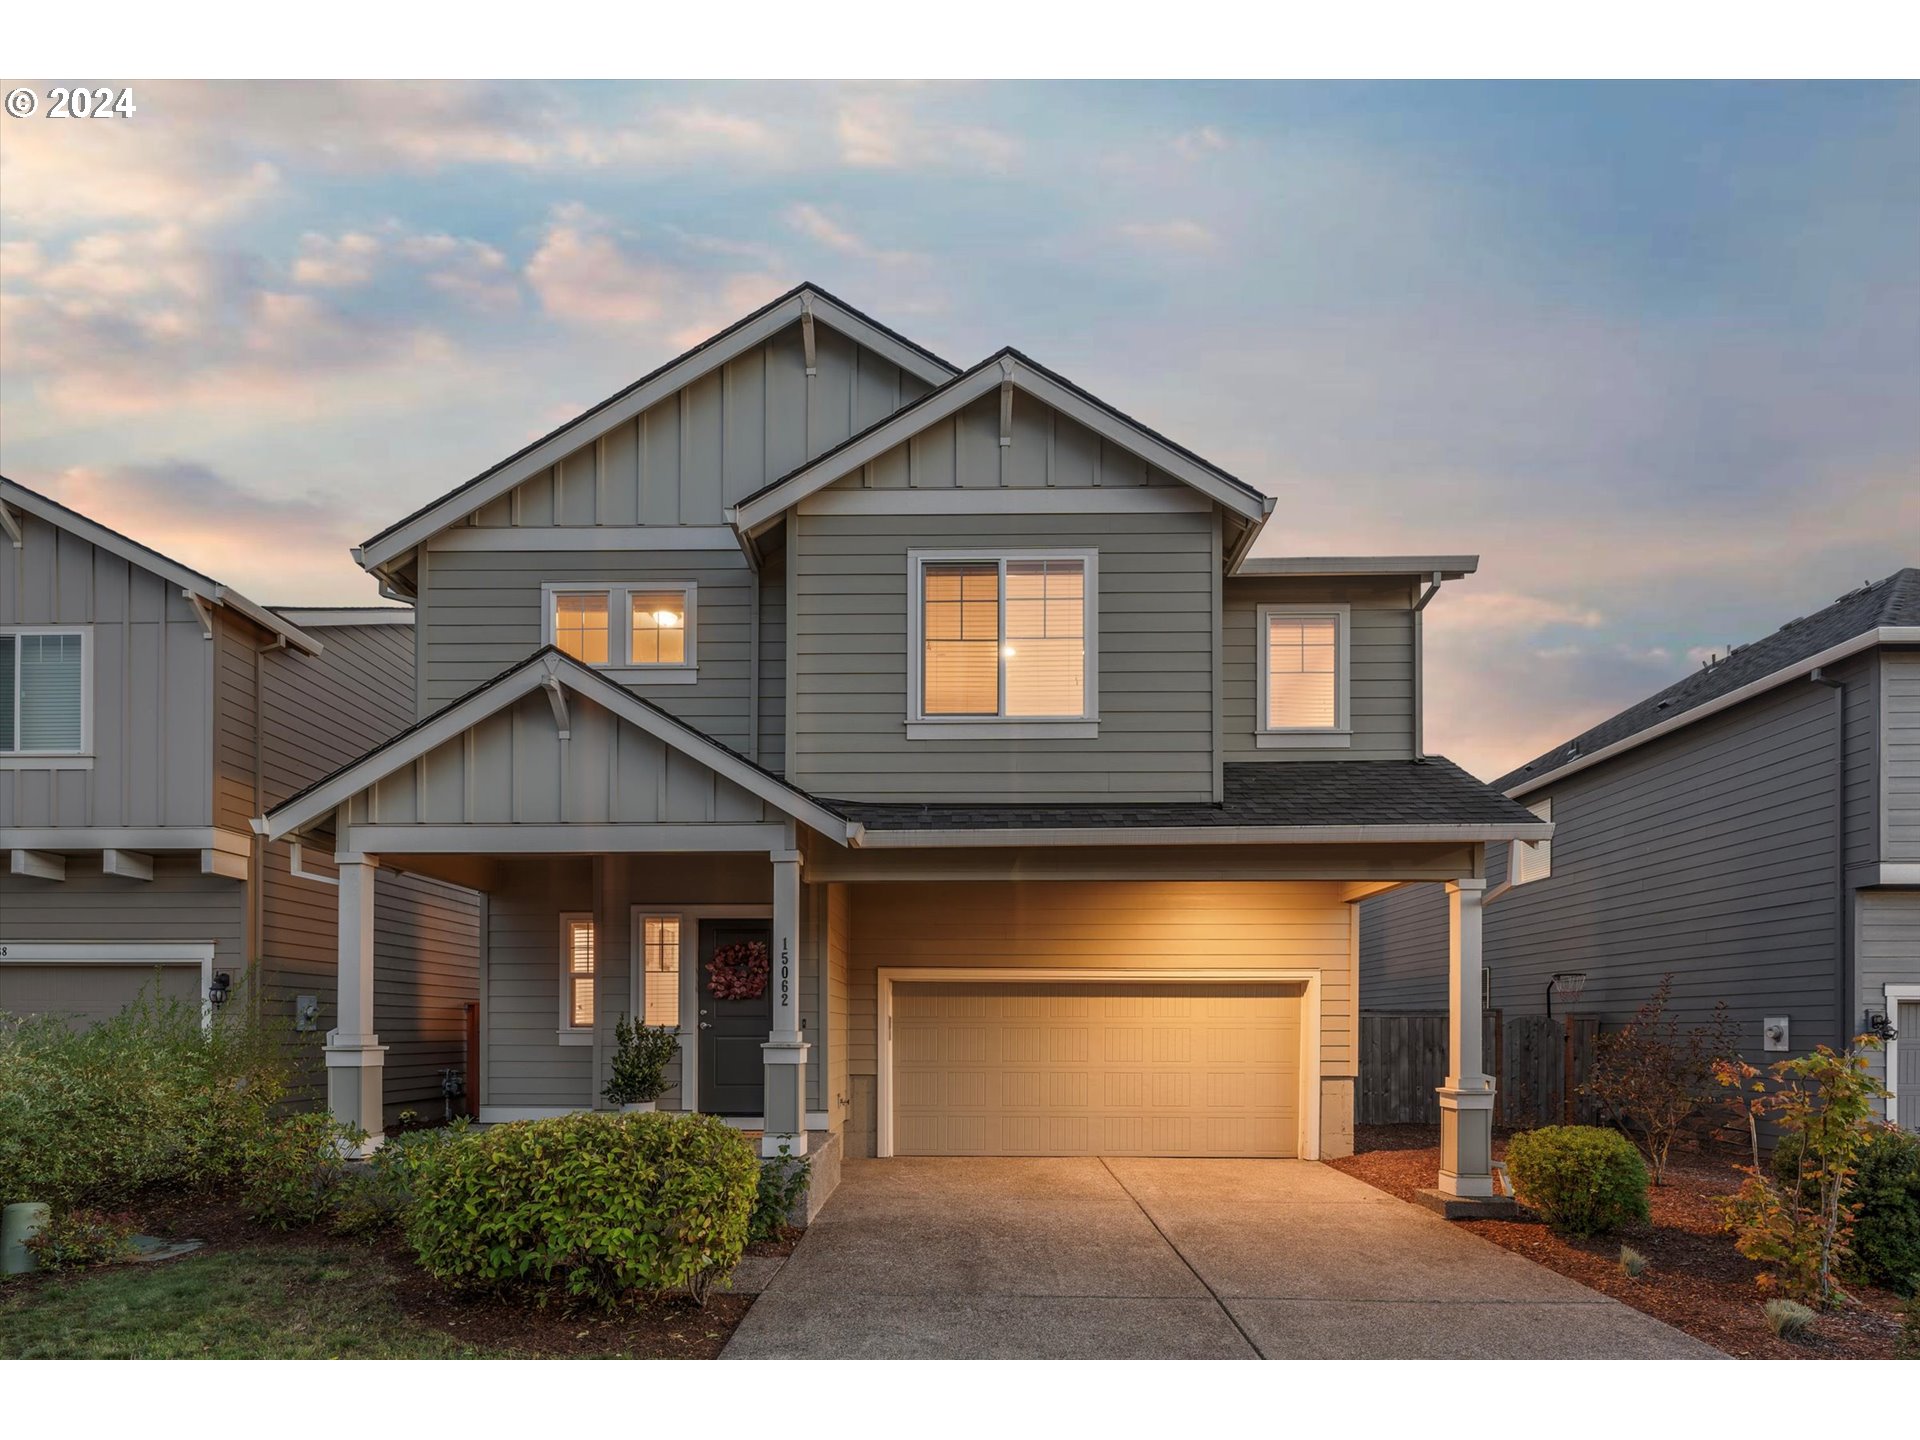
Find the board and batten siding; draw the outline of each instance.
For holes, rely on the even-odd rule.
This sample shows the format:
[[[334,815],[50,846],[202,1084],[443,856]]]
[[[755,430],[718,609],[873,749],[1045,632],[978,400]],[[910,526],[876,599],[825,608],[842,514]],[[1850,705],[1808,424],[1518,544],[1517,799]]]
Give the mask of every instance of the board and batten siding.
[[[1522,797],[1525,804],[1550,794],[1556,827],[1550,877],[1513,888],[1484,912],[1484,956],[1492,975],[1493,1005],[1511,1014],[1540,1014],[1553,973],[1580,970],[1589,977],[1574,1010],[1614,1021],[1626,1019],[1669,971],[1674,975],[1675,1009],[1688,1024],[1702,1023],[1723,998],[1741,1027],[1742,1046],[1758,1057],[1764,1016],[1787,1015],[1796,1051],[1835,1041],[1855,1017],[1839,1015],[1838,904],[1835,864],[1835,724],[1832,691],[1803,681],[1789,684]],[[1433,885],[1374,898],[1361,904],[1362,1006],[1366,1010],[1444,1007],[1446,962],[1444,888]],[[1504,881],[1508,857],[1504,846],[1488,849],[1489,885]],[[1832,673],[1863,689],[1867,668],[1856,663]],[[1849,746],[1858,731],[1849,708]]]
[[[1881,859],[1890,864],[1920,863],[1920,651],[1884,649],[1880,653],[1882,707],[1884,724],[1884,774],[1881,791]]]
[[[88,626],[92,693],[92,769],[14,768],[0,769],[0,827],[205,827],[213,821],[213,671],[215,650],[190,603],[164,579],[32,514],[18,512],[24,534],[21,548],[0,540],[0,626]]]
[[[1860,1013],[1885,1011],[1899,1030],[1900,1049],[1904,1056],[1920,1049],[1920,1031],[1900,1024],[1900,1015],[1887,1003],[1886,986],[1920,986],[1920,889],[1858,891],[1855,910],[1856,968]],[[1901,1094],[1903,1122],[1920,1127],[1920,1113],[1909,1093]],[[1868,1068],[1880,1078],[1885,1079],[1885,1052],[1867,1051]],[[1911,1069],[1903,1063],[1903,1073]]]
[[[787,737],[792,779],[817,794],[845,798],[942,802],[1205,801],[1213,799],[1213,573],[1218,565],[1213,518],[1202,510],[1172,512],[954,516],[799,514],[788,519],[793,732]],[[1097,552],[1098,736],[1088,740],[908,740],[909,551],[940,550],[1090,549]]]
[[[1351,1135],[1351,1082],[1358,1066],[1350,938],[1351,907],[1340,900],[1341,885],[1319,882],[1162,882],[1145,880],[1086,882],[881,883],[849,886],[847,1065],[852,1106],[847,1142],[849,1155],[873,1154],[877,1065],[878,969],[945,968],[1046,969],[1300,969],[1320,972],[1322,1138],[1334,1155],[1339,1137]]]
[[[1226,763],[1250,761],[1404,760],[1413,757],[1414,696],[1413,594],[1405,581],[1332,581],[1266,577],[1228,578],[1223,591],[1222,756]],[[1351,743],[1346,747],[1259,748],[1256,738],[1262,701],[1259,691],[1259,607],[1272,604],[1348,604],[1351,630],[1349,638]]]

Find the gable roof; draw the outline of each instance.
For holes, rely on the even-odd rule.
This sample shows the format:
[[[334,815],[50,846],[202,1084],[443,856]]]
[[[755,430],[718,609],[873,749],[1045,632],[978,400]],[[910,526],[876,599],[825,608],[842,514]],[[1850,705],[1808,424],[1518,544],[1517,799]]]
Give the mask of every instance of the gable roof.
[[[845,816],[658,706],[548,645],[283,801],[255,825],[269,840],[277,840],[322,820],[343,803],[475,725],[552,682],[571,689],[737,785],[783,813],[844,844],[854,830]]]
[[[1788,622],[1766,638],[1733,649],[1730,654],[1613,716],[1493,782],[1496,788],[1515,798],[1536,789],[1554,777],[1576,772],[1812,671],[1880,643],[1920,643],[1920,568],[1909,567],[1843,596],[1820,611]]]
[[[309,655],[319,655],[323,648],[321,642],[303,632],[298,625],[262,607],[235,590],[11,479],[0,475],[0,522],[17,548],[20,542],[10,515],[4,513],[8,504],[75,535],[98,547],[156,575],[206,604],[233,610],[261,628],[282,638],[288,646]]]
[[[1258,529],[1274,506],[1272,497],[1140,422],[1015,349],[1005,347],[926,394],[739,501],[727,511],[729,523],[746,538],[774,524],[786,510],[999,387],[1004,380],[1197,489]]]
[[[364,569],[377,572],[381,567],[611,429],[775,335],[807,313],[933,385],[943,383],[957,372],[950,363],[812,283],[802,283],[610,396],[476,476],[370,537],[354,550],[354,558]]]

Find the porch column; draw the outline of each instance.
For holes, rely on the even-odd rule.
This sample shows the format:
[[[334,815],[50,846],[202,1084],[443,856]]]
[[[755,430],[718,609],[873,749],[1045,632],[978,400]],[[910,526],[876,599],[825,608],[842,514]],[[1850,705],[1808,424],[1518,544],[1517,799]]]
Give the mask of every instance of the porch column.
[[[764,1046],[764,1118],[762,1156],[776,1158],[784,1145],[794,1157],[806,1154],[805,1079],[809,1046],[802,1034],[800,1014],[800,886],[801,856],[797,848],[770,852],[773,874],[772,976],[771,1032]]]
[[[378,857],[358,854],[338,855],[338,920],[337,1027],[328,1033],[325,1049],[329,1108],[335,1120],[366,1132],[365,1153],[377,1148],[383,1138],[383,1069],[386,1050],[374,1032],[374,907]]]
[[[1449,926],[1449,1072],[1437,1093],[1441,1116],[1441,1166],[1438,1188],[1447,1195],[1479,1198],[1492,1196],[1491,1149],[1494,1080],[1483,1071],[1482,950],[1482,899],[1486,886],[1485,879],[1463,879],[1447,883]]]

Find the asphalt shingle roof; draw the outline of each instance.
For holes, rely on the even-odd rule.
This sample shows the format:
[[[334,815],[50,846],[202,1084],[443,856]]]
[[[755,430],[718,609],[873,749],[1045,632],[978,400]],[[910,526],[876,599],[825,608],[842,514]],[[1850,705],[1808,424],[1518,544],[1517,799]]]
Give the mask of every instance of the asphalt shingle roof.
[[[873,830],[940,829],[1031,829],[1163,827],[1248,827],[1448,824],[1453,825],[1536,824],[1530,812],[1441,756],[1420,761],[1286,762],[1231,763],[1224,766],[1224,801],[1220,804],[933,805],[827,800],[822,803]]]
[[[1867,632],[1882,627],[1920,626],[1920,568],[1909,567],[1848,594],[1823,609],[1789,622],[1764,639],[1734,649],[1728,656],[1624,710],[1493,782],[1494,789],[1502,791],[1546,777],[1581,756],[1592,754]]]

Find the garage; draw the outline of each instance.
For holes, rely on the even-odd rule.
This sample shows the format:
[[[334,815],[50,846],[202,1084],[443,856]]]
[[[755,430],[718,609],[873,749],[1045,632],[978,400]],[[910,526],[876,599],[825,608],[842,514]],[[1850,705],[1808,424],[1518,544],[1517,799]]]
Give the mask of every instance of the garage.
[[[1302,1040],[1308,985],[1301,982],[1197,979],[1035,979],[990,977],[925,979],[898,971],[887,988],[891,1009],[890,1080],[891,1120],[880,1154],[911,1155],[1290,1157],[1301,1154]]]
[[[120,1012],[145,993],[197,1007],[203,999],[214,946],[189,944],[136,945],[112,943],[0,942],[0,1010],[19,1015],[58,1014],[85,1028]]]

